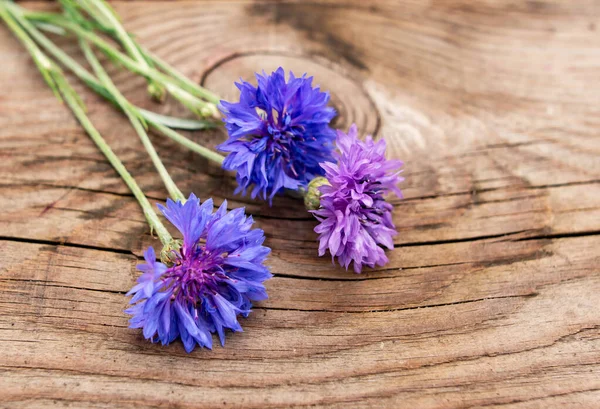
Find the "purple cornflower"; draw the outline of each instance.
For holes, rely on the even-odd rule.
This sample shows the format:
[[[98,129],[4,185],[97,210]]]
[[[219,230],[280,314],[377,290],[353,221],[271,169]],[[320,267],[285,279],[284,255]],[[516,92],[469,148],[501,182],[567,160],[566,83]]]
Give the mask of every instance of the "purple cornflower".
[[[399,175],[402,162],[398,160],[386,160],[385,156],[386,144],[384,140],[374,142],[371,136],[367,136],[364,142],[357,139],[357,125],[352,125],[347,135],[338,129],[336,143],[339,153],[335,153],[338,164],[328,162],[321,164],[326,172],[327,184],[320,187],[320,208],[312,212],[321,223],[314,229],[319,235],[319,256],[324,255],[327,249],[347,269],[353,260],[355,273],[360,273],[363,265],[371,267],[385,265],[388,261],[382,246],[393,249],[393,238],[397,233],[391,217],[392,205],[384,200],[384,196],[392,190],[399,198],[403,195],[397,186],[403,179]]]
[[[251,192],[251,198],[260,197],[271,202],[274,195],[285,189],[296,190],[307,185],[310,180],[325,173],[320,166],[321,162],[332,160],[333,141],[336,135],[328,125],[335,115],[335,110],[327,105],[331,96],[326,92],[321,92],[319,87],[312,88],[312,77],[303,76],[297,79],[291,71],[287,83],[284,70],[280,67],[269,76],[256,74],[258,87],[242,80],[236,85],[240,91],[240,101],[235,103],[221,101],[219,108],[222,112],[229,139],[217,147],[222,151],[229,153],[224,162],[223,169],[237,171],[236,177],[239,186],[236,191],[245,194],[250,185],[254,185]]]
[[[191,352],[197,344],[202,347],[212,348],[212,333],[218,333],[222,346],[225,341],[225,330],[242,331],[236,315],[248,316],[253,301],[267,299],[267,294],[263,282],[272,276],[263,263],[271,249],[262,246],[264,235],[261,229],[251,229],[252,217],[246,217],[242,207],[228,212],[225,201],[214,214],[212,198],[201,204],[197,197],[192,194],[184,204],[167,200],[167,207],[158,205],[164,216],[184,235],[180,249],[171,251],[170,256],[173,263],[169,266],[157,261],[154,249],[150,246],[144,254],[146,263],[137,266],[143,273],[127,295],[134,295],[129,303],[134,305],[125,311],[132,316],[129,328],[143,328],[143,334],[145,338],[165,345],[180,337],[187,352]]]

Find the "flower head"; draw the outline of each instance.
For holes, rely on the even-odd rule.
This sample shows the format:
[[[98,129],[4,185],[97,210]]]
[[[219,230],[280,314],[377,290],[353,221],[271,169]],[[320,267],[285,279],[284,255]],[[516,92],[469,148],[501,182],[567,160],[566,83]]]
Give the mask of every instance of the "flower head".
[[[399,175],[402,162],[397,160],[385,160],[386,143],[383,139],[375,143],[370,135],[364,142],[358,139],[356,125],[352,125],[348,134],[338,130],[336,144],[339,152],[335,154],[338,164],[327,162],[322,164],[328,184],[320,187],[320,208],[312,212],[321,223],[314,229],[319,235],[319,256],[324,255],[327,249],[347,269],[353,260],[355,273],[360,273],[363,265],[371,267],[385,265],[388,260],[382,247],[393,248],[393,238],[397,233],[391,217],[392,205],[383,198],[390,191],[402,198],[401,192],[397,186],[403,179]]]
[[[224,169],[236,171],[239,186],[236,192],[245,192],[252,184],[251,198],[260,197],[271,201],[275,194],[285,189],[296,190],[307,185],[315,176],[323,175],[325,171],[318,165],[322,162],[332,160],[333,141],[336,135],[328,125],[335,115],[335,110],[327,106],[330,97],[328,93],[312,87],[312,77],[303,76],[297,79],[291,71],[287,83],[283,68],[279,68],[270,75],[256,75],[258,86],[242,81],[236,85],[240,91],[240,102],[233,103],[222,101],[219,107],[223,114],[225,125],[229,134],[229,139],[218,147],[221,151],[229,152],[223,165]]]
[[[133,316],[130,321],[130,328],[143,328],[143,334],[145,338],[165,345],[180,337],[187,352],[191,352],[197,344],[203,347],[212,348],[212,333],[218,333],[222,346],[225,341],[225,330],[242,331],[236,315],[248,316],[253,301],[267,299],[267,294],[263,282],[272,276],[263,263],[270,250],[262,245],[264,238],[263,230],[251,229],[252,217],[246,217],[242,207],[228,212],[225,201],[214,214],[212,199],[202,202],[192,194],[184,204],[167,200],[167,207],[159,206],[164,215],[184,236],[179,250],[173,250],[170,258],[174,262],[169,266],[157,261],[154,249],[150,246],[144,254],[145,263],[137,266],[143,272],[130,292],[132,307],[125,311]]]

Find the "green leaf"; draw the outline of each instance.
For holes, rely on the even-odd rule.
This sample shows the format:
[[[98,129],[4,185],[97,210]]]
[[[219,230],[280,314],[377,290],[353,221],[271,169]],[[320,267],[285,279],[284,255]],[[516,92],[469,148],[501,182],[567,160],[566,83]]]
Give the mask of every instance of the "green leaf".
[[[192,130],[201,130],[215,128],[216,126],[215,122],[192,119],[180,118],[171,116],[167,116],[159,114],[139,108],[141,113],[149,122],[156,122],[173,129]]]
[[[44,23],[39,23],[38,22],[37,27],[47,32],[48,32],[59,35],[64,36],[67,34],[66,30],[63,28],[52,24]]]

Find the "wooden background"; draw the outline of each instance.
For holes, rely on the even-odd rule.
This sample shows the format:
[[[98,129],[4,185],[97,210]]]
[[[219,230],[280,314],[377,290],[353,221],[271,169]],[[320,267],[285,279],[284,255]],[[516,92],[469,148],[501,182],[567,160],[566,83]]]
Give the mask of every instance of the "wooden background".
[[[245,333],[229,334],[226,347],[185,353],[179,341],[165,348],[145,341],[140,331],[128,329],[125,294],[138,275],[134,268],[146,246],[154,243],[135,200],[65,107],[54,100],[25,51],[4,26],[0,34],[0,407],[129,407],[160,407],[501,408],[600,407],[600,7],[599,1],[491,1],[339,1],[284,2],[216,1],[131,1],[114,3],[127,28],[138,35],[141,42],[197,81],[228,98],[236,97],[233,80],[281,65],[298,73],[307,72],[330,93],[340,115],[335,126],[346,128],[355,121],[363,132],[387,139],[390,155],[406,162],[405,201],[395,200],[394,218],[400,232],[388,266],[357,275],[332,265],[328,257],[318,258],[314,221],[294,199],[278,198],[273,207],[233,195],[233,177],[167,140],[153,138],[167,166],[184,192],[229,201],[230,207],[245,206],[264,230],[273,252],[269,262],[275,277],[267,283],[270,299],[257,305],[243,324]],[[93,120],[155,202],[167,195],[134,133],[119,113],[78,84]],[[111,69],[119,86],[136,103],[163,113],[182,114],[183,110],[171,101],[159,107],[146,99],[144,81],[117,69]],[[220,132],[190,134],[194,139],[213,146],[226,137]],[[22,1],[26,8],[52,8],[54,3]],[[59,43],[75,54],[78,45],[70,38]]]

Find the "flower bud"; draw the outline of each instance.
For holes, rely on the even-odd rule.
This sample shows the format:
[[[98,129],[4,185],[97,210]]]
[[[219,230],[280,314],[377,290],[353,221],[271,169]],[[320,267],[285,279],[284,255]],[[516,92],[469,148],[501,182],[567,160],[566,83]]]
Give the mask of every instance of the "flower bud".
[[[161,262],[169,266],[173,265],[174,261],[178,259],[177,252],[178,254],[183,244],[182,240],[178,239],[174,239],[169,243],[164,246],[161,252]]]
[[[165,101],[166,95],[166,89],[161,85],[155,82],[150,82],[147,87],[147,91],[153,100],[157,102],[162,103]]]
[[[306,193],[304,197],[304,201],[305,207],[309,210],[315,210],[319,209],[320,205],[320,200],[321,194],[320,187],[325,185],[329,185],[328,180],[324,177],[317,177],[308,184]]]

